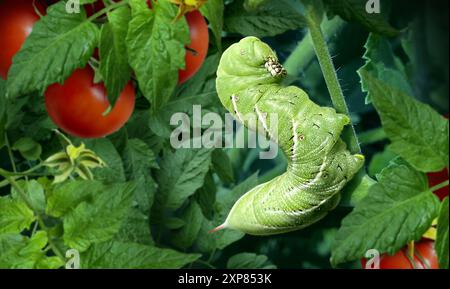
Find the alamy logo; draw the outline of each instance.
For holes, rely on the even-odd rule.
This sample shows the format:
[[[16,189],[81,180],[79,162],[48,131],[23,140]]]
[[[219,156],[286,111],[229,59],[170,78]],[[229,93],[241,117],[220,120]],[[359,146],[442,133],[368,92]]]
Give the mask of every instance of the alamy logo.
[[[219,114],[211,112],[204,114],[200,105],[193,105],[192,112],[192,121],[188,114],[179,112],[173,114],[170,120],[170,125],[177,126],[171,133],[170,140],[172,147],[176,149],[186,148],[256,148],[258,144],[263,151],[259,152],[260,159],[274,159],[278,153],[278,115],[274,113],[261,114],[257,112],[244,115],[238,114],[239,124],[235,119],[232,114],[226,112],[224,122]],[[246,131],[242,123],[251,129]],[[244,138],[247,134],[247,139]]]
[[[74,249],[70,249],[68,250],[67,250],[65,255],[68,260],[67,261],[65,267],[67,269],[80,269],[80,255],[78,250]]]
[[[66,12],[69,14],[76,14],[80,13],[80,0],[68,0],[66,4]]]
[[[380,4],[380,0],[371,0],[367,1],[365,9],[368,14],[380,14],[381,12]]]
[[[366,261],[365,269],[380,269],[380,254],[378,250],[374,249],[369,249],[365,254],[365,258],[367,258],[367,263]]]

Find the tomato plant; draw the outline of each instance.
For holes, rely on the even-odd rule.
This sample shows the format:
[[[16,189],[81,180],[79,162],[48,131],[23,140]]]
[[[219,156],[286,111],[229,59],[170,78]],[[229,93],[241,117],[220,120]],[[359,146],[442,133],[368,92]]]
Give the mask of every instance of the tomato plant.
[[[194,7],[197,9],[205,2],[199,1],[193,1],[191,5],[187,7],[185,3],[176,3],[181,4],[178,17],[181,17],[184,13],[189,27],[190,39],[189,45],[186,46],[185,68],[179,70],[178,83],[182,84],[184,83],[196,74],[201,67],[207,55],[209,46],[209,35],[208,26],[205,19],[198,10],[192,10],[194,8],[185,8],[188,7]],[[152,7],[151,1],[147,0],[147,3],[150,8]]]
[[[185,69],[179,70],[179,83],[181,84],[185,82],[193,76],[201,67],[206,57],[208,52],[209,40],[208,27],[206,22],[204,18],[199,11],[195,10],[186,14],[186,19],[188,23],[189,27],[190,35],[190,43],[186,49],[186,54],[185,61],[186,65]]]
[[[352,0],[279,1],[273,0],[124,0],[80,1],[81,13],[72,13],[63,0],[0,0],[0,268],[37,268],[41,269],[84,268],[213,269],[334,268],[357,269],[373,251],[381,254],[380,268],[448,268],[448,203],[449,123],[443,116],[449,108],[448,51],[448,1],[383,1],[379,13],[367,13],[367,3],[378,1]],[[253,120],[258,127],[257,143],[243,128]],[[410,259],[411,242],[421,236]]]
[[[31,33],[34,23],[39,20],[39,16],[36,12],[32,1],[26,0],[16,0],[14,1],[0,1],[0,34],[2,38],[2,46],[0,52],[0,77],[6,78],[9,69],[12,63],[12,60],[15,54],[19,51],[28,35]],[[35,3],[37,9],[42,13],[44,13],[44,6],[38,0]]]
[[[63,84],[54,84],[48,88],[45,94],[45,102],[48,113],[57,126],[72,135],[84,138],[99,138],[110,134],[121,128],[127,121],[130,117],[134,109],[135,95],[133,86],[129,83],[124,89],[112,110],[109,113],[110,104],[106,95],[105,87],[101,84],[94,84],[94,72],[89,68],[76,70]]]

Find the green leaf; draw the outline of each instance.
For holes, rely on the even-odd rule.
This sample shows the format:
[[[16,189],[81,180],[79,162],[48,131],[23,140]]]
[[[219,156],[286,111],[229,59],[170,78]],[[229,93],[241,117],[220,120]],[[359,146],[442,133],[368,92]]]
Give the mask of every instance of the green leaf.
[[[170,125],[170,121],[172,117],[175,113],[185,113],[190,116],[194,115],[193,114],[193,106],[197,105],[201,106],[201,110],[202,116],[210,111],[206,108],[212,108],[216,102],[217,103],[218,98],[216,92],[205,92],[207,93],[193,94],[190,96],[176,99],[170,102],[165,105],[156,113],[151,116],[149,122],[150,127],[154,133],[160,137],[166,138],[170,138],[170,137],[174,130],[175,126]]]
[[[26,204],[26,203],[19,199],[13,199],[7,196],[5,197],[0,197],[0,234],[9,233],[19,233],[23,230],[29,228],[31,224],[35,219],[34,213]]]
[[[65,262],[58,257],[56,256],[49,257],[45,256],[40,259],[39,260],[36,264],[36,269],[58,269],[64,266],[65,264]]]
[[[108,13],[108,22],[103,25],[101,31],[99,50],[100,56],[100,65],[99,69],[106,88],[111,106],[113,106],[126,85],[130,79],[131,75],[131,69],[128,63],[128,59],[126,41],[125,41],[128,29],[128,24],[131,18],[131,13],[129,7],[121,7]]]
[[[126,159],[124,161],[125,170],[129,177],[136,173],[148,170],[152,168],[158,169],[159,165],[157,164],[155,154],[145,142],[138,138],[134,138],[128,140],[125,150]]]
[[[118,183],[108,186],[104,186],[101,190],[94,195],[92,202],[83,202],[77,206],[74,210],[68,213],[64,218],[64,241],[68,246],[81,252],[86,250],[92,244],[110,240],[119,230],[130,208],[135,186],[131,183],[125,183],[123,184]],[[102,186],[98,182],[98,186]]]
[[[260,6],[265,4],[267,2],[272,0],[244,0],[244,8],[249,11],[255,10],[259,8]]]
[[[186,199],[192,195],[203,185],[206,173],[208,172],[211,161],[212,149],[179,149],[174,152],[167,150],[161,163],[161,168],[156,177],[160,187],[160,191],[156,197],[157,205],[161,208],[178,209]]]
[[[324,0],[328,4],[329,10],[338,15],[347,21],[356,22],[363,26],[368,30],[372,32],[384,35],[391,36],[396,36],[400,32],[393,27],[387,22],[386,17],[387,19],[386,12],[385,3],[381,3],[380,7],[381,13],[367,13],[366,8],[367,0]]]
[[[417,101],[397,88],[382,82],[365,69],[361,69],[360,74],[366,83],[371,94],[371,98],[374,105],[380,116],[383,127],[385,131],[392,143],[390,149],[395,153],[399,155],[412,165],[416,169],[423,172],[428,172],[439,171],[448,166],[449,158],[448,154],[449,148],[449,125],[448,121],[427,105]]]
[[[373,185],[376,184],[376,181],[370,177],[362,169],[344,188],[341,192],[342,199],[339,206],[354,206],[365,197],[366,197],[370,190]]]
[[[301,13],[294,8],[286,1],[272,1],[260,7],[255,11],[246,11],[243,7],[243,0],[235,1],[225,10],[224,29],[229,32],[238,33],[247,36],[265,37],[278,35],[290,30],[294,30],[302,28],[306,26],[305,20]]]
[[[231,161],[228,155],[224,150],[220,149],[217,149],[213,151],[212,158],[212,163],[215,171],[221,180],[225,183],[230,183],[234,182],[234,173]]]
[[[222,224],[225,220],[234,203],[243,195],[258,184],[257,172],[238,185],[231,191],[225,190],[219,191],[214,208],[216,213],[213,220],[211,221],[204,219],[198,236],[196,241],[196,245],[201,252],[211,252],[218,249],[221,250],[233,243],[241,239],[244,235],[244,233],[234,230],[227,230],[227,229],[210,234],[208,232],[212,229]]]
[[[172,22],[177,13],[176,6],[166,0],[162,0],[154,3],[151,11],[145,1],[137,0],[132,0],[129,2],[132,9],[132,19],[129,24],[128,34],[126,39],[127,43],[129,62],[135,73],[141,89],[144,95],[150,102],[152,106],[152,111],[155,112],[164,104],[169,100],[177,84],[178,80],[177,74],[179,69],[184,68],[183,64],[185,57],[185,46],[190,42],[189,31],[186,20],[183,17],[180,21]]]
[[[126,130],[127,136],[125,137],[130,139],[137,138],[145,142],[152,150],[156,155],[162,150],[163,146],[163,139],[158,136],[150,129],[149,122],[150,114],[148,110],[135,110],[131,118],[126,125]]]
[[[157,164],[155,155],[153,152],[145,142],[137,138],[127,140],[126,146],[123,155],[125,156],[123,157],[126,174],[129,180],[133,180],[136,183],[135,200],[138,204],[142,212],[148,212],[152,206],[157,185],[151,175],[151,168],[159,168],[159,165]]]
[[[142,213],[139,209],[135,208],[131,208],[122,224],[122,226],[117,234],[115,235],[114,240],[124,242],[130,242],[142,244],[147,245],[152,245],[153,243],[152,235],[150,229],[150,224],[148,216]]]
[[[107,242],[94,245],[84,254],[83,254],[81,259],[82,263],[82,268],[103,268],[138,269],[178,269],[183,267],[188,264],[193,262],[201,256],[200,254],[185,254],[169,249],[164,249],[156,247],[132,243],[114,242]]]
[[[406,69],[400,59],[396,57],[390,43],[386,37],[371,33],[368,38],[364,46],[366,51],[363,57],[366,61],[366,64],[357,72],[360,74],[362,70],[368,71],[375,77],[383,82],[399,89],[409,95],[413,95],[413,89],[408,80]],[[368,85],[363,77],[361,79],[362,90],[367,92],[366,103],[371,103],[372,92],[368,89]]]
[[[215,37],[217,47],[220,51],[222,48],[222,33],[224,22],[224,5],[223,0],[208,0],[200,9],[200,13],[207,18],[213,33]]]
[[[435,249],[438,256],[439,268],[444,269],[449,269],[449,199],[447,196],[442,203],[440,208],[437,229],[437,235],[435,245]]]
[[[18,185],[22,188],[31,204],[39,213],[44,213],[45,211],[46,200],[45,199],[44,189],[42,185],[37,181],[33,180],[26,181],[22,180],[17,181]],[[22,199],[14,187],[12,187],[11,192],[12,197],[17,200],[22,201]]]
[[[252,253],[239,253],[229,258],[227,265],[227,269],[276,269],[276,266],[269,262],[267,256],[263,255],[259,255]]]
[[[214,215],[214,205],[216,201],[217,186],[216,185],[213,177],[211,172],[208,172],[205,178],[204,185],[199,189],[197,191],[194,196],[197,202],[201,209],[203,214],[207,219],[211,220]]]
[[[101,181],[113,183],[116,182],[125,182],[125,175],[123,163],[121,157],[114,146],[109,139],[105,138],[101,138],[103,139],[84,140],[86,147],[92,150],[99,157],[106,163],[106,167],[99,169],[94,170],[94,178]]]
[[[184,249],[188,248],[193,245],[194,242],[197,237],[202,225],[203,218],[202,211],[196,201],[191,201],[187,209],[183,212],[182,219],[186,223],[183,227],[174,233],[172,238],[172,242],[175,246],[179,248]]]
[[[32,139],[28,137],[23,137],[15,142],[12,147],[13,150],[15,150],[19,151],[22,156],[26,159],[31,161],[38,160],[42,152],[42,148],[41,145]]]
[[[73,181],[65,182],[62,184],[57,185],[51,190],[47,192],[47,201],[46,214],[55,217],[61,217],[65,215],[77,207],[81,203],[85,201],[92,201],[93,196],[99,194],[104,187],[103,185],[96,181],[84,181],[81,180],[77,181]]]
[[[393,152],[389,149],[389,145],[381,152],[377,152],[379,153],[374,154],[368,168],[368,172],[370,176],[374,177],[381,172],[384,168],[388,166],[391,161],[397,157],[399,156]]]
[[[38,231],[30,238],[17,234],[6,234],[0,235],[0,259],[0,268],[5,269],[23,269],[46,268],[55,269],[62,266],[62,260],[56,260],[55,257],[45,257],[45,251],[41,250],[46,246],[48,241],[46,232],[42,231]]]
[[[378,183],[372,186],[367,197],[357,203],[355,209],[343,219],[341,227],[337,233],[333,244],[331,261],[333,265],[362,258],[368,249],[375,249],[382,253],[394,254],[410,241],[420,239],[430,226],[433,220],[438,215],[439,200],[428,188],[428,183],[425,175],[415,170],[405,163],[398,160],[378,175]]]
[[[57,82],[62,83],[74,70],[85,66],[92,55],[95,47],[96,47],[99,34],[97,27],[93,23],[86,21],[86,15],[83,9],[81,13],[66,13],[65,2],[59,2],[49,7],[47,11],[47,15],[43,17],[35,24],[31,33],[20,50],[15,56],[11,67],[8,74],[7,92],[9,97],[15,97],[35,91],[39,91],[42,94],[49,85]]]
[[[206,58],[199,71],[190,79],[184,84],[181,87],[177,92],[178,97],[182,99],[182,98],[202,95],[205,98],[209,98],[209,102],[207,99],[196,100],[198,101],[193,103],[195,104],[206,102],[202,105],[202,109],[206,109],[217,106],[221,108],[222,106],[216,92],[216,75],[218,66],[220,59],[220,53],[214,53]]]
[[[186,222],[182,219],[175,217],[171,217],[166,219],[165,219],[163,224],[169,229],[176,230],[174,229],[179,229],[186,225]]]

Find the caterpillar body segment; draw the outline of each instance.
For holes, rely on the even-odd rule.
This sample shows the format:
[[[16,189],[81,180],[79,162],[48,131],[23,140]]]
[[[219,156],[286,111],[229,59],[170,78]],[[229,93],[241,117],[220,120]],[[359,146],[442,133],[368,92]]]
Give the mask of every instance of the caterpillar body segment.
[[[319,106],[312,102],[303,90],[295,86],[283,87],[280,82],[287,73],[278,62],[276,55],[270,47],[255,37],[248,37],[233,45],[224,52],[218,68],[216,85],[219,97],[222,103],[237,119],[250,129],[269,135],[279,146],[288,159],[288,167],[284,174],[254,188],[241,197],[234,205],[224,223],[216,229],[230,228],[254,235],[269,235],[292,231],[306,227],[318,221],[338,204],[340,197],[339,192],[364,164],[364,156],[350,154],[340,136],[343,129],[351,120],[345,115],[336,113],[335,109]],[[269,115],[277,115],[276,127],[271,123],[273,119]],[[251,118],[256,118],[257,122],[251,122]]]

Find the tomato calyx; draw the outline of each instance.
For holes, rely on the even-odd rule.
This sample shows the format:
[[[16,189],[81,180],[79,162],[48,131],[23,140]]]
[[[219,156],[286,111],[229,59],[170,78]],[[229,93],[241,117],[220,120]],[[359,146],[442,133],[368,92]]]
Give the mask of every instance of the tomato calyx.
[[[64,135],[56,129],[55,131],[58,136],[65,145],[65,151],[57,153],[51,156],[44,161],[43,165],[51,169],[55,170],[54,180],[53,183],[61,183],[68,179],[71,175],[76,174],[81,178],[87,180],[93,180],[94,178],[91,169],[106,167],[106,163],[98,156],[93,151],[86,149],[84,143],[77,147]]]
[[[177,21],[182,18],[182,17],[188,13],[201,8],[207,1],[208,0],[170,0],[170,2],[179,6],[178,12],[177,15],[174,20]]]

